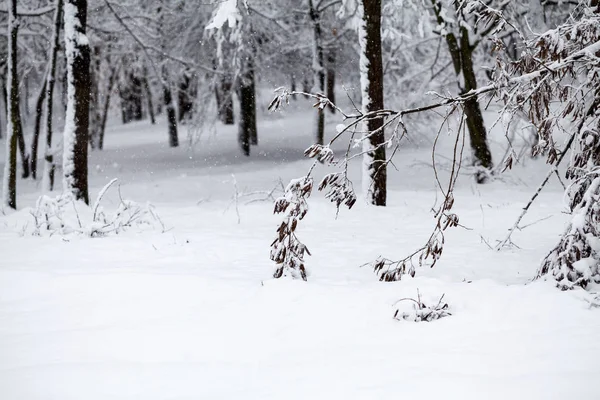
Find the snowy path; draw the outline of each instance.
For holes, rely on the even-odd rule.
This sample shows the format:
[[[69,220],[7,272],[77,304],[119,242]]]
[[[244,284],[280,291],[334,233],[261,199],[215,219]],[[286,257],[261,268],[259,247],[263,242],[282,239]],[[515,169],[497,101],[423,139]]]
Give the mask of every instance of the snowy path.
[[[298,231],[314,255],[308,258],[309,282],[273,281],[268,252],[277,222],[269,202],[240,205],[240,224],[231,203],[233,173],[241,190],[269,190],[278,178],[285,180],[303,175],[309,163],[298,155],[310,144],[310,114],[294,113],[287,119],[263,120],[258,153],[247,159],[238,155],[234,128],[219,129],[218,137],[203,139],[194,155],[185,149],[166,149],[164,126],[152,127],[144,123],[109,130],[105,152],[91,154],[92,198],[110,178],[120,177],[125,197],[154,203],[170,231],[132,231],[100,239],[20,237],[18,233],[28,217],[26,210],[0,218],[0,398],[9,400],[180,399],[532,399],[597,399],[600,374],[600,313],[589,309],[583,292],[560,293],[547,283],[528,284],[541,258],[556,239],[565,220],[555,182],[528,215],[526,223],[553,215],[514,236],[521,249],[493,252],[481,241],[480,235],[493,244],[511,224],[546,168],[540,161],[478,191],[464,178],[457,193],[457,211],[468,230],[458,229],[449,233],[444,257],[434,269],[417,270],[417,277],[390,284],[379,283],[370,269],[357,267],[380,255],[399,257],[425,241],[433,222],[430,211],[435,199],[430,170],[421,164],[430,160],[426,148],[404,150],[390,179],[390,208],[376,209],[360,204],[336,218],[333,207],[317,194],[311,200],[311,212]],[[435,302],[444,293],[453,317],[422,324],[395,321],[393,304],[400,298],[416,296],[416,289]],[[38,194],[34,183],[21,181],[20,207],[32,206]],[[112,191],[103,203],[107,209],[118,203]],[[358,176],[356,164],[350,174]]]

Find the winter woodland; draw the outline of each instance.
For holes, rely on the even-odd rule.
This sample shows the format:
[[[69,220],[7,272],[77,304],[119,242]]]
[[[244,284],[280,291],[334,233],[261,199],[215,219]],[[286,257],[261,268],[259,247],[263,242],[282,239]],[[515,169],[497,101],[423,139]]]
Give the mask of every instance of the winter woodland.
[[[2,178],[0,210],[0,399],[394,399],[400,397],[427,399],[600,399],[600,130],[600,0],[5,0],[0,7],[0,23],[6,33],[0,40],[0,159]]]

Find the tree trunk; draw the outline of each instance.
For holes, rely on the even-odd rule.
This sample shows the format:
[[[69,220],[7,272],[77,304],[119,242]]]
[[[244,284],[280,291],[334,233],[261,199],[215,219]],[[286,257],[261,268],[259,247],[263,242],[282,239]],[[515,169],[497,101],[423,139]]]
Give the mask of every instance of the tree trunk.
[[[473,155],[473,165],[483,168],[488,171],[493,167],[492,157],[487,142],[487,134],[483,117],[478,100],[473,98],[464,103],[463,107],[470,138],[470,142]],[[462,72],[464,80],[463,94],[477,89],[477,84],[476,77],[473,65],[472,51],[467,28],[461,26],[461,44],[460,42]],[[485,183],[489,174],[485,171],[477,171],[476,178],[477,183]]]
[[[118,67],[113,67],[108,82],[108,86],[106,90],[102,111],[101,125],[100,128],[98,140],[98,149],[103,150],[105,132],[107,119],[112,93],[119,69]]]
[[[28,178],[30,175],[30,158],[27,152],[27,148],[24,137],[22,125],[18,130],[18,137],[17,135],[19,151],[22,165],[22,178]]]
[[[67,53],[68,95],[67,110],[65,120],[63,166],[63,186],[65,190],[72,193],[77,199],[89,204],[88,183],[88,148],[89,126],[90,70],[90,49],[86,34],[87,12],[87,0],[66,0],[64,16],[66,55]]]
[[[39,138],[41,130],[41,123],[43,115],[43,107],[47,92],[46,88],[47,84],[47,79],[48,78],[44,77],[44,81],[41,88],[36,101],[35,114],[34,128],[32,138],[31,161],[31,175],[33,179],[37,179],[37,164],[38,154]]]
[[[336,64],[336,48],[332,47],[328,52],[327,65],[327,97],[332,103],[336,102],[335,92]],[[335,107],[331,106],[328,107],[331,113],[335,114],[336,110]]]
[[[177,117],[170,85],[170,79],[168,70],[168,66],[166,63],[162,65],[161,74],[163,102],[167,116],[167,121],[169,141],[170,147],[179,147],[178,134],[178,124]],[[159,30],[159,37],[163,37],[162,32],[165,27],[164,26],[163,4],[164,0],[159,0],[157,9]],[[161,48],[165,51],[166,47],[166,43],[161,43]]]
[[[235,122],[234,114],[233,95],[233,84],[231,75],[226,74],[221,78],[220,87],[220,91],[219,98],[220,102],[219,107],[219,114],[222,122],[226,125],[233,125]]]
[[[101,61],[100,46],[94,46],[91,66],[90,69],[90,109],[89,116],[90,120],[89,125],[89,142],[92,150],[96,149],[99,139],[99,133],[101,121],[100,94],[101,68]]]
[[[325,94],[325,74],[324,61],[321,24],[319,11],[314,7],[313,0],[308,0],[309,6],[309,16],[313,25],[313,71],[314,77],[313,88],[313,92]],[[315,142],[318,144],[324,144],[324,125],[325,117],[324,110],[320,108],[316,108],[317,112],[315,123]]]
[[[8,45],[7,78],[8,91],[7,96],[7,120],[6,157],[3,182],[3,197],[2,201],[3,205],[15,209],[17,206],[16,199],[17,149],[17,139],[21,126],[19,96],[18,83],[19,85],[17,66],[17,43],[18,31],[17,8],[17,0],[9,0],[8,5]]]
[[[149,118],[152,125],[155,125],[156,121],[152,91],[148,80],[147,73],[147,69],[144,67],[142,82],[144,90],[145,90],[147,98],[147,105]]]
[[[173,103],[172,97],[171,90],[166,81],[163,85],[163,96],[164,104],[167,114],[168,133],[169,139],[169,143],[170,147],[178,147],[179,143],[178,140],[178,123],[175,109]]]
[[[381,0],[361,0],[362,12],[362,19],[359,29],[359,41],[361,50],[360,57],[360,67],[362,99],[362,112],[367,113],[384,109],[383,84],[383,70],[381,40]],[[367,119],[364,126],[365,136],[363,140],[363,191],[368,203],[385,207],[387,191],[386,184],[387,179],[385,141],[383,126],[384,122],[383,118]]]
[[[290,76],[290,82],[291,88],[290,86],[291,92],[295,92],[297,89],[296,81],[296,77],[294,73],[293,72]],[[295,94],[296,93],[292,94],[292,99],[295,100],[297,99],[297,95]]]
[[[193,107],[193,103],[192,98],[194,97],[191,89],[192,81],[188,71],[183,73],[183,74],[179,82],[179,89],[177,93],[178,97],[178,102],[179,120],[180,122],[191,118]]]
[[[239,83],[239,91],[240,113],[238,131],[238,142],[244,155],[249,156],[250,152],[250,145],[258,143],[257,135],[256,114],[255,86],[254,75],[254,67],[253,60],[248,58],[245,72],[241,75]]]
[[[61,24],[63,7],[63,0],[57,0],[55,13],[54,28],[52,39],[50,56],[49,69],[46,84],[47,95],[46,104],[46,138],[44,174],[42,181],[42,186],[44,191],[52,191],[54,187],[55,165],[52,147],[53,121],[52,117],[53,111],[53,105],[58,53],[59,48]]]
[[[143,119],[142,106],[143,103],[142,98],[142,81],[135,71],[129,71],[125,73],[126,78],[126,82],[118,88],[121,97],[122,117],[123,123],[126,124],[135,121],[139,121]]]
[[[446,41],[452,60],[455,72],[458,78],[462,73],[464,84],[464,88],[460,83],[459,78],[459,89],[462,94],[477,89],[477,84],[472,57],[473,49],[470,42],[468,29],[462,25],[459,29],[460,36],[458,39],[454,33],[448,32],[445,36]],[[481,110],[477,99],[473,98],[465,102],[463,106],[467,126],[469,133],[473,157],[473,165],[489,170],[493,167],[492,157],[488,146],[486,129]],[[446,22],[442,13],[442,6],[439,0],[432,0],[433,10],[439,25],[443,26]],[[477,183],[485,183],[489,174],[485,171],[479,170],[475,176]]]

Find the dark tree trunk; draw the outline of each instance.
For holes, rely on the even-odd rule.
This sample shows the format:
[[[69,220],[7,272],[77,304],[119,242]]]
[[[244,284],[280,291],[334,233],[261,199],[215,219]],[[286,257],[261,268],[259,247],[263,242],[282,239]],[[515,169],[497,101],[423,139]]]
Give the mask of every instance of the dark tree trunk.
[[[23,130],[22,125],[18,130],[18,137],[17,135],[19,151],[22,167],[22,178],[28,178],[30,175],[30,158],[27,152],[27,148],[24,137]]]
[[[139,121],[143,119],[143,114],[142,110],[143,106],[142,91],[142,79],[133,71],[126,72],[126,80],[125,84],[120,86],[119,91],[121,96],[122,118],[124,125],[133,121]]]
[[[101,123],[98,140],[98,149],[103,150],[105,132],[108,113],[114,84],[117,78],[119,68],[114,66],[110,74],[106,91],[102,108],[102,114]]]
[[[178,134],[178,121],[170,85],[171,85],[167,63],[163,65],[161,72],[163,102],[167,117],[168,134],[170,147],[179,147]],[[157,12],[159,24],[159,36],[163,37],[162,32],[165,28],[163,25],[164,21],[163,4],[164,0],[159,0],[158,3]],[[161,44],[162,51],[166,51],[166,43],[163,41]]]
[[[90,101],[89,142],[92,150],[96,149],[99,139],[99,134],[101,122],[100,92],[101,74],[101,61],[100,46],[94,46],[91,66],[90,71]]]
[[[312,0],[308,0],[309,6],[309,14],[313,27],[313,72],[314,74],[313,91],[324,94],[325,92],[325,78],[324,57],[322,41],[322,34],[320,14],[314,5]],[[324,144],[324,125],[325,117],[324,110],[320,108],[316,108],[317,112],[315,127],[315,142],[318,144]]]
[[[290,77],[290,86],[291,92],[295,92],[297,89],[296,82],[296,78],[295,74],[291,74]],[[296,100],[297,99],[297,95],[296,94],[292,94],[292,99]]]
[[[336,103],[335,90],[336,66],[336,48],[332,48],[328,50],[327,67],[327,97],[332,103]],[[336,110],[332,105],[328,107],[331,113],[335,114]]]
[[[192,80],[188,72],[184,72],[179,82],[179,89],[177,93],[178,97],[178,101],[179,119],[180,122],[186,119],[190,119],[193,109],[193,99]]]
[[[16,209],[17,205],[16,200],[16,195],[17,185],[16,181],[17,167],[17,140],[21,126],[21,120],[19,108],[20,104],[18,85],[19,83],[17,69],[17,45],[18,31],[17,8],[17,0],[10,0],[8,3],[8,66],[7,83],[8,87],[7,106],[7,154],[5,164],[3,183],[3,204],[11,208]]]
[[[37,164],[38,154],[39,138],[41,130],[41,123],[43,115],[43,109],[44,101],[47,95],[47,80],[44,76],[44,81],[41,88],[36,101],[35,114],[34,126],[32,138],[31,161],[31,175],[33,179],[37,179]]]
[[[168,133],[169,139],[169,143],[170,147],[178,147],[179,143],[178,140],[178,123],[175,109],[173,103],[171,91],[167,83],[163,83],[163,96],[164,104],[167,114]]]
[[[492,158],[487,141],[487,134],[481,110],[477,99],[473,98],[465,102],[463,106],[467,128],[468,128],[473,157],[473,165],[490,171],[493,166]],[[458,39],[454,33],[449,33],[445,36],[447,45],[452,58],[453,65],[457,76],[462,74],[464,82],[464,87],[458,86],[462,94],[477,89],[477,83],[473,63],[473,49],[470,42],[468,29],[460,26],[459,31],[460,35]],[[441,13],[442,6],[439,0],[432,0],[433,8],[438,24],[446,24]],[[475,176],[477,183],[485,183],[489,174],[484,171],[478,171]]]
[[[53,108],[54,94],[58,55],[63,5],[63,0],[57,0],[56,5],[54,25],[54,30],[52,39],[48,75],[46,85],[47,94],[46,105],[46,142],[44,158],[45,159],[43,183],[42,184],[44,191],[52,191],[54,186],[55,166],[52,148],[53,124]]]
[[[65,42],[67,57],[68,85],[68,93],[69,97],[65,122],[63,168],[64,188],[74,194],[75,198],[89,204],[88,181],[88,149],[89,127],[90,74],[90,48],[87,40],[83,40],[86,36],[87,10],[87,0],[66,0],[65,7],[69,6],[74,8],[75,12],[74,18],[65,18]]]
[[[473,162],[475,166],[480,166],[490,171],[493,166],[491,153],[488,146],[486,129],[479,103],[476,98],[472,98],[464,103],[464,109],[467,125],[469,131],[470,141],[474,159]],[[472,52],[467,28],[461,26],[461,62],[462,70],[465,86],[463,89],[463,94],[478,88],[473,63]],[[479,171],[476,175],[476,181],[479,183],[485,183],[488,175],[485,171]]]
[[[253,60],[248,58],[245,72],[240,76],[239,87],[240,114],[238,130],[238,142],[244,155],[248,156],[250,153],[250,145],[258,143],[257,135],[256,114],[255,84],[254,77],[254,67]]]
[[[228,125],[233,125],[235,122],[234,114],[233,95],[233,83],[231,75],[227,74],[222,77],[220,85],[220,96],[219,115],[223,124]]]
[[[360,65],[362,97],[362,108],[364,113],[380,110],[384,108],[383,81],[383,70],[381,40],[381,0],[361,0],[363,5],[363,19],[359,33],[359,39],[361,48]],[[384,122],[383,118],[367,119],[365,129],[369,137],[363,139],[363,149],[364,153],[363,160],[364,165],[363,182],[363,191],[368,202],[373,205],[386,206],[387,188],[386,153],[384,144],[385,140],[383,126]]]

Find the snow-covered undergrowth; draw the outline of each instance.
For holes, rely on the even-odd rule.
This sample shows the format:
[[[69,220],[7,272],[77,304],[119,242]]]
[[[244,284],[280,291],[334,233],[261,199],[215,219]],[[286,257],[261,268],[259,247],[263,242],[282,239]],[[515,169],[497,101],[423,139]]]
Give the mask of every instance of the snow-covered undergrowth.
[[[260,144],[249,158],[239,156],[235,127],[218,126],[218,136],[204,138],[193,152],[168,147],[164,120],[154,128],[146,122],[108,128],[105,151],[90,153],[92,199],[116,175],[126,197],[154,203],[168,229],[137,227],[91,239],[80,233],[39,237],[21,233],[26,223],[31,233],[39,191],[34,182],[19,180],[20,211],[0,217],[0,398],[33,400],[180,399],[474,399],[597,399],[600,355],[600,309],[594,306],[594,295],[579,289],[561,293],[552,282],[531,282],[542,259],[555,244],[570,218],[563,214],[561,183],[552,179],[511,239],[516,246],[496,252],[492,247],[504,236],[549,168],[542,161],[526,160],[526,168],[519,167],[486,186],[474,186],[470,176],[462,176],[456,188],[454,209],[462,226],[448,231],[444,254],[434,268],[415,267],[415,277],[406,276],[401,282],[380,282],[371,269],[359,267],[381,256],[403,258],[427,241],[435,221],[431,208],[442,200],[435,194],[429,146],[416,143],[398,153],[395,170],[390,168],[388,208],[367,207],[360,196],[350,211],[342,207],[336,219],[336,207],[318,190],[308,199],[310,211],[297,227],[297,235],[312,253],[304,258],[308,281],[272,278],[276,265],[269,258],[269,248],[282,221],[270,201],[247,202],[244,193],[270,193],[280,178],[285,183],[304,174],[312,163],[301,155],[313,142],[306,122],[313,119],[307,112],[289,111],[285,118],[259,121]],[[453,314],[428,324],[394,319],[395,311],[417,317],[417,312],[405,298],[417,299],[417,288],[426,307]],[[110,222],[122,203],[115,185],[104,194],[99,205]],[[65,200],[60,209],[75,231],[80,228],[72,204]],[[95,203],[90,207],[76,207],[83,226],[90,227]],[[503,135],[489,134],[497,155],[505,151]],[[360,188],[360,162],[350,165],[349,178]],[[318,166],[315,182],[333,170]],[[238,208],[231,207],[233,190],[238,194]],[[338,121],[328,117],[330,135]],[[440,160],[445,149],[440,139]],[[234,173],[237,189],[231,186]]]
[[[115,210],[105,210],[100,203],[107,191],[117,180],[113,179],[100,191],[94,204],[90,207],[82,201],[77,201],[71,193],[65,193],[52,197],[45,195],[39,197],[34,208],[25,209],[16,213],[11,216],[14,221],[25,221],[20,232],[24,235],[45,236],[79,234],[91,237],[98,237],[110,234],[118,234],[129,228],[135,227],[142,228],[148,227],[153,229],[160,227],[164,233],[165,228],[154,206],[149,203],[142,205],[130,200],[120,199],[119,203]],[[30,218],[25,217],[28,213]]]
[[[417,298],[403,298],[399,300],[395,304],[397,308],[394,314],[394,318],[398,320],[403,320],[417,322],[428,322],[440,319],[452,315],[449,310],[449,304],[444,301],[445,294],[439,297],[440,298],[434,300],[432,299],[426,304],[418,290],[417,291]]]

